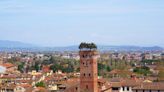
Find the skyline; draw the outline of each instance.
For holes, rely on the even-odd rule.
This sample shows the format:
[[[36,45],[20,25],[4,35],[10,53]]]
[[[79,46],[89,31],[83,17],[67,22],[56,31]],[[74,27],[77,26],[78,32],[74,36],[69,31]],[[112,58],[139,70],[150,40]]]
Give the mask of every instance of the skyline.
[[[95,42],[96,44],[109,45],[124,45],[147,46],[159,46],[164,47],[164,43],[163,42],[164,38],[163,33],[164,35],[164,5],[163,7],[164,1],[160,0],[157,1],[153,0],[144,0],[146,1],[140,0],[123,0],[125,1],[117,0],[103,0],[105,1],[93,0],[88,1],[86,0],[79,0],[81,1],[71,0],[70,1],[62,0],[58,1],[54,0],[45,1],[41,0],[29,1],[31,0],[0,0],[0,40],[20,41],[21,42],[39,45],[44,46],[51,46],[49,47],[58,46],[63,46],[76,45],[82,42]]]

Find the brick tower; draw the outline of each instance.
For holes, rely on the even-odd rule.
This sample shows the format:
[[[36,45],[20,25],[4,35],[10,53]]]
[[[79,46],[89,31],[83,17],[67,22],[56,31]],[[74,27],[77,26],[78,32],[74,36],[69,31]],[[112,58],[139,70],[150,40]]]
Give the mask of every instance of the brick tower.
[[[97,50],[81,50],[80,52],[79,50],[80,60],[80,92],[98,92],[98,83],[97,85],[98,80],[97,65],[97,58],[98,54]]]

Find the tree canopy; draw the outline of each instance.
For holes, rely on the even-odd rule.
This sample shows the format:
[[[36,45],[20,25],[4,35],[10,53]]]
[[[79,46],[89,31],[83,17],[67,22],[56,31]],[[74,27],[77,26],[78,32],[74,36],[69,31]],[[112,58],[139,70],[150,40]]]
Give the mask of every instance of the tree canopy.
[[[35,86],[38,87],[45,87],[45,83],[41,81],[41,82],[36,83]]]
[[[79,46],[80,51],[81,50],[84,49],[88,49],[93,50],[97,49],[97,48],[96,44],[92,43],[90,43],[82,42]]]

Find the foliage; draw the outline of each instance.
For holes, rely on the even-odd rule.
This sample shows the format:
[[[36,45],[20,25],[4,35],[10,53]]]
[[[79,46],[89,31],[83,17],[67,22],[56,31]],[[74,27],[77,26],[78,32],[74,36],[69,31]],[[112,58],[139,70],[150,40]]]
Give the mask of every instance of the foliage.
[[[97,48],[96,44],[92,43],[90,43],[82,42],[79,46],[80,51],[82,49],[91,49],[89,50],[93,49],[97,49]]]
[[[107,72],[111,71],[111,70],[110,66],[100,63],[98,63],[98,75],[101,76],[106,73],[103,72]]]
[[[164,61],[163,60],[157,63],[157,69],[159,72],[157,76],[159,81],[162,80],[160,81],[164,81]]]
[[[22,73],[24,69],[24,64],[26,63],[22,62],[18,65],[18,70]]]
[[[149,74],[151,74],[150,69],[149,67],[144,66],[142,67],[137,67],[132,71],[139,74],[142,74],[146,76]]]
[[[111,70],[112,69],[108,66],[107,65],[106,69],[109,73]]]
[[[37,87],[45,87],[45,83],[43,82],[39,82],[34,85]]]
[[[50,67],[50,69],[54,71],[55,72],[59,70],[62,70],[62,72],[71,73],[69,72],[80,71],[78,70],[79,66],[79,61],[78,61],[74,59],[66,59],[58,57],[54,57],[50,60],[52,60],[51,63],[52,61],[51,65],[52,64]]]
[[[36,62],[34,67],[37,72],[41,69],[40,64]]]

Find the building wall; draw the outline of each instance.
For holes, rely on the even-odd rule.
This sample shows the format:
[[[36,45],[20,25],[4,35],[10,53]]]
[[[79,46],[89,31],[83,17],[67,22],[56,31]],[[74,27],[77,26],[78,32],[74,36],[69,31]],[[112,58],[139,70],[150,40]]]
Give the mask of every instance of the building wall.
[[[132,89],[132,87],[128,87],[124,87],[124,91],[122,86],[119,91],[120,92],[133,92]],[[129,90],[127,89],[129,88]]]
[[[15,92],[25,92],[26,91],[23,87],[19,87],[19,86],[15,88],[14,91]]]
[[[103,91],[99,91],[102,92],[112,92],[112,91],[111,87],[110,89]]]
[[[72,87],[67,89],[63,92],[80,92],[80,90],[79,86],[74,86]]]
[[[97,66],[97,58],[98,52],[96,51],[80,51],[80,91],[83,92],[98,92],[98,83],[97,85],[98,81]]]

